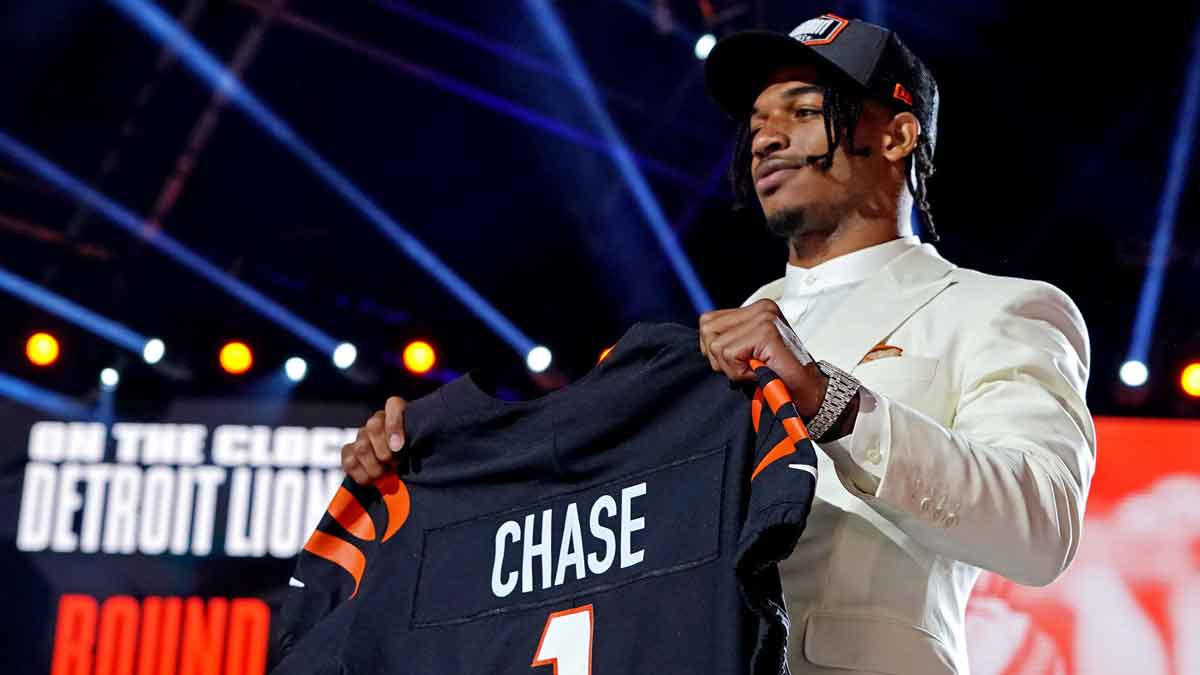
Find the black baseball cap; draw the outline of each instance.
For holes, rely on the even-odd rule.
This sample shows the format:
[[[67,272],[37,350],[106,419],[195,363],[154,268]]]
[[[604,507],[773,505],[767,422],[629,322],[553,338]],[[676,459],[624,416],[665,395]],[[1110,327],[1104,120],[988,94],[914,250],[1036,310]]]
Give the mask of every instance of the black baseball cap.
[[[811,62],[844,84],[899,111],[911,111],[920,122],[932,150],[935,142],[938,101],[937,85],[930,71],[891,30],[871,23],[825,14],[802,23],[789,33],[755,30],[734,33],[720,40],[710,52],[705,65],[707,85],[712,96],[728,115],[739,120],[748,114],[771,73],[780,66]]]

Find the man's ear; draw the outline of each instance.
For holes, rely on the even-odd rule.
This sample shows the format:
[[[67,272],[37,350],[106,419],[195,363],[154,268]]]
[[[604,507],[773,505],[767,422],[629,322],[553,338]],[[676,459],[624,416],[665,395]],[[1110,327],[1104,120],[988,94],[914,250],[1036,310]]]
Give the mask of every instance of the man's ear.
[[[921,131],[920,121],[911,113],[907,112],[901,112],[892,117],[885,127],[882,139],[882,156],[890,162],[898,162],[912,154],[916,149]]]

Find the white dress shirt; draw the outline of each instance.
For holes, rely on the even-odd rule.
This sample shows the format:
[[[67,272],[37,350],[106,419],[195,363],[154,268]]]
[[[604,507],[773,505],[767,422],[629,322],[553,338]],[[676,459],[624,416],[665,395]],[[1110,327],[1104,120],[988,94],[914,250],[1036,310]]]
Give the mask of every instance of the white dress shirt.
[[[807,340],[834,312],[843,301],[867,278],[884,267],[895,258],[921,243],[917,236],[907,236],[840,256],[808,269],[788,264],[786,268],[783,294],[778,303],[783,314],[801,341]],[[833,461],[838,472],[864,494],[875,495],[887,464],[886,449],[891,446],[883,436],[889,431],[881,406],[887,403],[864,387],[860,389],[860,407],[853,433],[846,438],[819,444]],[[814,360],[820,360],[823,355],[813,354]]]

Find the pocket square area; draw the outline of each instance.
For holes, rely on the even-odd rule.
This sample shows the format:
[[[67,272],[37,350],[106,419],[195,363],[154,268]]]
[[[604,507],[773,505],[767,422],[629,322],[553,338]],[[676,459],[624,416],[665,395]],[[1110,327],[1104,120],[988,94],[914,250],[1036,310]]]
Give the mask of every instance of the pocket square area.
[[[860,360],[859,364],[865,363],[882,358],[898,357],[903,354],[903,348],[888,344],[880,343],[874,347]]]

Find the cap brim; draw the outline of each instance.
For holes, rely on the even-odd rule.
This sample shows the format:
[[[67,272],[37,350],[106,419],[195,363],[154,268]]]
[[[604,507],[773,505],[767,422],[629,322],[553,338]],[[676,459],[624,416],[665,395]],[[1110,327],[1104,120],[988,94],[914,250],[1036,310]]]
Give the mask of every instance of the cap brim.
[[[706,81],[710,94],[730,117],[738,120],[749,112],[772,72],[782,66],[807,63],[812,63],[823,69],[847,77],[841,69],[812,48],[786,35],[768,31],[741,31],[722,39],[711,51],[705,63]]]

